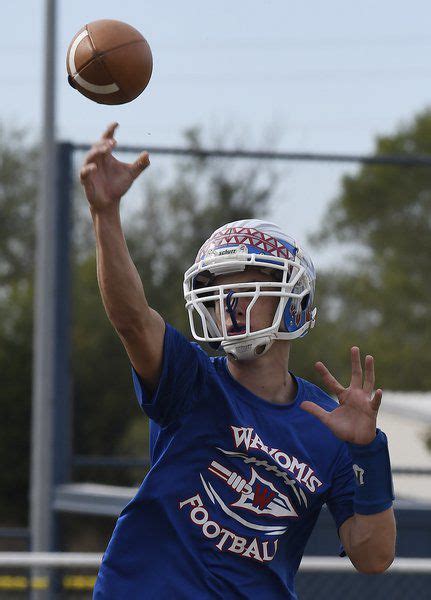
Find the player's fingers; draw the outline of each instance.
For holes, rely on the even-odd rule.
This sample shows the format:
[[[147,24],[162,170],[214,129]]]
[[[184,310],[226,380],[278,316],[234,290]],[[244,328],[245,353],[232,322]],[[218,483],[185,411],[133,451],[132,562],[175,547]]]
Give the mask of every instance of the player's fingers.
[[[373,392],[375,382],[374,361],[373,357],[369,355],[365,356],[365,371],[364,384],[363,388],[365,392],[371,396],[372,390]]]
[[[131,166],[131,172],[134,179],[136,179],[142,171],[148,167],[150,163],[149,156],[148,152],[142,152]]]
[[[381,389],[377,389],[375,393],[373,398],[371,401],[371,406],[373,410],[378,411],[380,407],[382,398],[383,392]]]
[[[328,418],[331,413],[325,410],[319,406],[315,403],[310,401],[304,401],[300,404],[300,408],[311,414],[316,417],[326,425]]]
[[[358,347],[355,346],[351,348],[351,359],[352,373],[351,378],[350,387],[358,387],[362,388],[362,370],[360,356],[360,351]]]
[[[112,122],[107,128],[101,137],[102,140],[109,139],[113,139],[114,134],[119,124],[116,122]]]
[[[87,180],[90,174],[96,171],[98,166],[94,163],[90,163],[83,166],[80,171],[80,180],[83,185]]]
[[[100,161],[101,159],[112,151],[116,144],[115,140],[108,140],[101,142],[99,142],[93,145],[86,157],[84,164],[88,164],[94,162]]]
[[[325,385],[330,391],[338,396],[342,393],[345,389],[331,373],[323,363],[319,361],[315,365],[316,370],[318,371],[322,378]]]

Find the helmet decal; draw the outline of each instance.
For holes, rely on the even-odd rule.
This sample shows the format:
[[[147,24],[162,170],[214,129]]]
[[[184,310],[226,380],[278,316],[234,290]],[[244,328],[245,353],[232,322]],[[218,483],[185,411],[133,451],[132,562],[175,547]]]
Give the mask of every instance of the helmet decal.
[[[195,262],[197,262],[216,249],[231,245],[239,246],[244,245],[258,252],[283,258],[292,258],[295,254],[297,248],[287,242],[277,239],[271,235],[250,227],[225,227],[217,230],[203,245],[199,251]]]

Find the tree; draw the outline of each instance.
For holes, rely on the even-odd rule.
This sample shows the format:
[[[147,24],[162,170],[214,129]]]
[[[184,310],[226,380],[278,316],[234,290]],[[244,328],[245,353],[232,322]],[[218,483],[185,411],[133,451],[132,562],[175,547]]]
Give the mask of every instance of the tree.
[[[38,148],[29,145],[23,132],[0,129],[0,317],[0,370],[2,374],[1,398],[4,414],[2,433],[0,437],[0,490],[4,515],[3,524],[25,523],[27,507],[30,438],[31,376],[35,209],[38,190]],[[258,176],[254,165],[232,167],[229,161],[192,158],[177,161],[170,184],[154,182],[145,184],[142,209],[124,224],[132,256],[142,274],[150,302],[175,326],[187,331],[181,291],[183,271],[190,265],[199,246],[207,235],[223,222],[264,213],[275,182],[272,172],[264,167]],[[74,208],[75,233],[74,237],[72,355],[74,414],[74,449],[75,453],[94,454],[126,453],[142,454],[147,452],[147,422],[139,413],[134,395],[128,358],[104,311],[97,284],[94,243],[87,204],[82,196]],[[103,473],[103,478],[114,483],[129,483],[139,474],[132,473]],[[197,130],[190,130],[186,140],[190,147],[199,147],[200,137]],[[78,477],[93,479],[100,477],[100,471],[84,471]],[[84,212],[88,220],[81,219]]]
[[[431,387],[431,351],[429,345],[431,334],[431,280],[428,275],[431,269],[431,173],[428,167],[405,167],[365,165],[354,175],[344,176],[340,194],[332,203],[323,221],[324,225],[313,240],[318,244],[355,242],[357,250],[354,254],[344,254],[346,267],[334,272],[328,270],[320,275],[318,298],[321,304],[319,323],[307,342],[313,344],[313,352],[319,351],[323,360],[328,354],[337,370],[347,379],[348,365],[348,345],[359,344],[365,352],[375,354],[379,386],[389,389],[410,390],[425,390]],[[423,112],[393,135],[377,138],[375,154],[431,154],[431,109]]]
[[[32,282],[34,247],[34,212],[37,193],[37,148],[29,144],[24,131],[7,129],[0,125],[0,368],[2,383],[0,394],[2,409],[2,429],[0,437],[0,496],[2,500],[3,516],[12,524],[23,515],[22,507],[27,503],[30,440],[31,376],[32,310],[33,293]]]
[[[0,124],[0,208],[1,212],[0,227],[0,290],[2,297],[6,294],[7,286],[30,280],[33,271],[34,229],[33,225],[35,202],[37,195],[37,163],[38,151],[36,146],[27,144],[25,131],[19,130],[7,130]]]
[[[182,284],[184,272],[192,263],[201,244],[221,224],[234,220],[264,215],[270,198],[276,186],[276,176],[270,167],[263,167],[258,171],[253,163],[233,166],[230,160],[192,157],[179,159],[176,163],[168,183],[143,177],[144,186],[141,207],[124,224],[129,251],[141,275],[148,301],[169,322],[189,336],[189,327],[183,299]],[[74,369],[75,377],[75,448],[78,453],[113,452],[124,452],[141,455],[146,453],[148,432],[145,419],[138,412],[132,386],[129,361],[104,312],[97,285],[94,250],[78,262],[75,269]],[[188,146],[198,150],[201,146],[199,130],[191,130],[185,135]],[[87,472],[87,476],[94,479],[96,472]]]

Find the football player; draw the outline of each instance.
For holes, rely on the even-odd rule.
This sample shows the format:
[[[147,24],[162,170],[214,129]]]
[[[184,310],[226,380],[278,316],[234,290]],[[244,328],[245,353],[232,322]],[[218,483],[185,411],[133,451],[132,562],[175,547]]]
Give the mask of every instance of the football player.
[[[97,274],[104,307],[129,356],[135,390],[141,407],[149,418],[151,467],[136,495],[122,511],[102,561],[94,591],[94,599],[142,598],[211,599],[262,598],[266,599],[296,598],[294,580],[307,542],[323,505],[329,506],[343,549],[359,572],[380,574],[393,562],[395,543],[392,481],[386,435],[375,426],[383,391],[375,388],[373,357],[367,355],[363,374],[358,347],[351,348],[352,377],[348,388],[343,387],[321,362],[316,365],[326,388],[338,401],[323,390],[289,371],[291,341],[307,334],[317,319],[314,305],[315,271],[311,260],[297,242],[272,223],[255,219],[232,222],[217,229],[198,251],[194,264],[184,274],[184,297],[194,338],[224,352],[212,359],[198,345],[187,340],[148,305],[140,277],[130,257],[121,226],[119,207],[122,196],[150,161],[144,152],[130,165],[113,157],[115,124],[111,125],[86,156],[81,175],[94,223],[97,251]]]

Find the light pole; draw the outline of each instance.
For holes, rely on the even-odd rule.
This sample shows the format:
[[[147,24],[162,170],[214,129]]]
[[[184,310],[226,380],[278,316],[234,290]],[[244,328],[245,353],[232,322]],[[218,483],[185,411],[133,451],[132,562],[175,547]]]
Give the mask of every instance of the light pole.
[[[40,191],[36,212],[36,258],[35,265],[33,358],[32,395],[31,465],[30,484],[30,516],[31,550],[40,552],[52,550],[53,538],[53,514],[51,509],[53,490],[53,443],[55,384],[55,339],[56,329],[55,300],[57,288],[55,247],[57,214],[56,189],[55,104],[55,58],[56,36],[56,0],[45,0],[44,19],[45,26],[43,114],[43,122],[40,164]],[[47,597],[45,592],[33,589],[33,598]],[[39,577],[43,574],[39,571],[33,573],[33,577]]]

